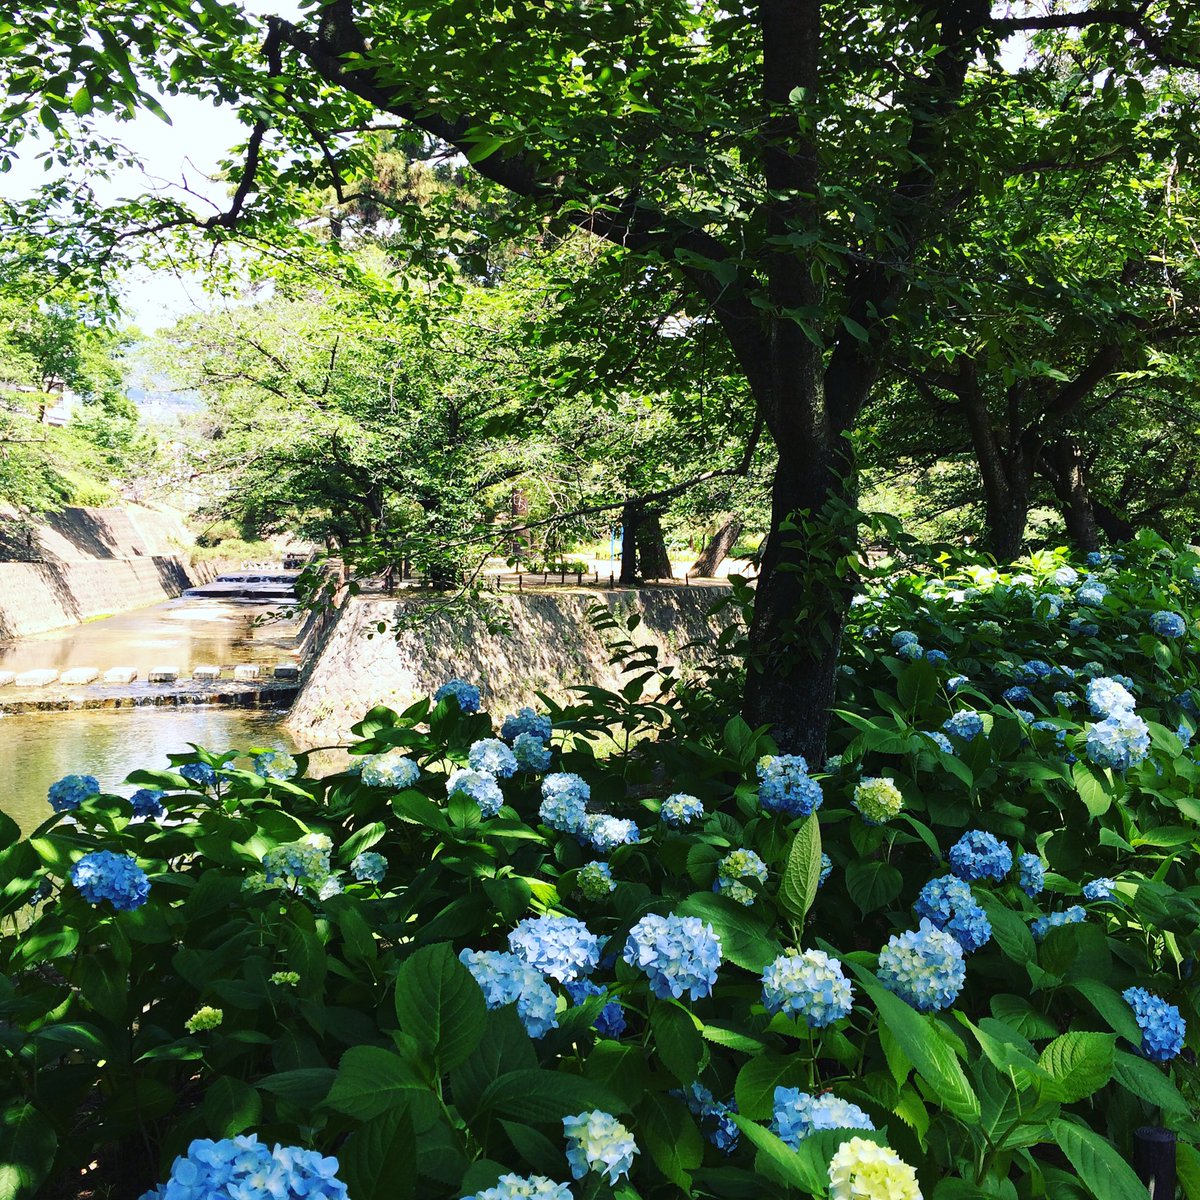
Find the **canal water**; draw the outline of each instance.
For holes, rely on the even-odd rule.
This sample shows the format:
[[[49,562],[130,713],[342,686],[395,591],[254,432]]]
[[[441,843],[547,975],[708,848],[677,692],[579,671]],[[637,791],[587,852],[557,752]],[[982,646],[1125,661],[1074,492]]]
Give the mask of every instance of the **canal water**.
[[[0,715],[4,752],[0,757],[0,807],[27,832],[51,813],[46,794],[50,784],[68,773],[94,775],[106,791],[131,793],[120,785],[130,770],[167,767],[167,753],[187,753],[190,742],[215,751],[269,747],[296,748],[281,728],[283,711],[192,706],[147,706],[116,709],[89,709]],[[185,678],[196,665],[211,664],[228,668],[240,663],[256,663],[265,668],[297,661],[295,646],[297,622],[262,622],[272,610],[242,601],[176,600],[14,642],[0,644],[0,668],[10,670],[135,667],[143,679],[152,667],[176,667]]]

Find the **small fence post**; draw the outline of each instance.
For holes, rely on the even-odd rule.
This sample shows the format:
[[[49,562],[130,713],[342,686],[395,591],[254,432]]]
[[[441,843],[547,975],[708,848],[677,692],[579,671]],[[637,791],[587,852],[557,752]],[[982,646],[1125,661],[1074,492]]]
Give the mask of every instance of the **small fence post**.
[[[1148,1188],[1151,1200],[1175,1200],[1177,1183],[1176,1162],[1176,1133],[1159,1127],[1143,1126],[1136,1130],[1134,1136],[1134,1168],[1139,1178]]]
[[[609,586],[611,590],[615,585],[615,579],[614,574],[610,571]]]
[[[523,592],[523,573],[520,571],[518,571],[518,588],[519,592]]]

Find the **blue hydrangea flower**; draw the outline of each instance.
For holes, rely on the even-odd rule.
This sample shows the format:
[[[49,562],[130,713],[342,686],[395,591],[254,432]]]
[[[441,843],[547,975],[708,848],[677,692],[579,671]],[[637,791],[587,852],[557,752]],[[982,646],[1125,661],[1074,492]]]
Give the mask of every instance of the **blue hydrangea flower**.
[[[1067,629],[1070,634],[1077,637],[1096,637],[1099,633],[1099,625],[1094,622],[1090,622],[1081,617],[1075,616],[1068,621]]]
[[[1145,1058],[1158,1062],[1165,1062],[1177,1056],[1182,1049],[1186,1032],[1186,1024],[1178,1008],[1145,989],[1138,987],[1130,987],[1123,992],[1123,997],[1133,1010],[1138,1024],[1142,1032],[1142,1043],[1139,1049]]]
[[[107,899],[116,911],[132,911],[147,902],[150,889],[148,877],[132,855],[102,850],[86,854],[73,865],[70,872],[70,880],[89,904],[96,905]]]
[[[1079,578],[1078,572],[1072,567],[1064,565],[1055,570],[1051,577],[1055,585],[1063,587],[1069,587],[1073,586],[1078,582]]]
[[[953,1004],[965,982],[966,973],[963,947],[952,935],[939,929],[927,918],[922,918],[919,928],[892,936],[879,954],[878,977],[885,987],[918,1010],[924,1012],[943,1009]]]
[[[823,796],[820,784],[810,777],[806,760],[800,755],[768,755],[759,759],[756,770],[760,783],[758,795],[761,807],[766,811],[782,813],[792,816],[806,817],[821,806]]]
[[[823,886],[831,874],[833,867],[833,863],[831,857],[826,853],[822,851],[820,861],[821,864],[818,882],[818,888]]]
[[[777,1086],[774,1093],[771,1128],[781,1140],[796,1150],[805,1138],[820,1130],[851,1129],[874,1130],[875,1126],[870,1118],[861,1108],[830,1093],[814,1096],[794,1088]]]
[[[1186,631],[1186,623],[1183,617],[1173,611],[1162,610],[1152,614],[1149,620],[1149,624],[1153,633],[1162,638],[1175,639],[1182,637]]]
[[[1105,901],[1111,898],[1115,892],[1116,883],[1112,878],[1102,877],[1091,881],[1083,887],[1082,892],[1084,899],[1089,902]]]
[[[1013,705],[1028,703],[1032,700],[1032,694],[1029,688],[1023,685],[1015,685],[1003,691],[1003,699]]]
[[[439,703],[450,697],[454,697],[462,713],[467,714],[479,711],[481,703],[481,693],[479,688],[460,678],[455,678],[450,680],[437,689],[434,696],[435,703]]]
[[[1033,937],[1036,942],[1042,941],[1050,929],[1070,924],[1085,922],[1087,916],[1086,912],[1080,905],[1073,905],[1063,911],[1057,911],[1031,921],[1030,928]]]
[[[386,873],[388,864],[386,858],[381,854],[370,851],[364,851],[357,854],[351,863],[351,872],[358,881],[379,884],[383,879]]]
[[[411,787],[421,775],[419,765],[411,758],[403,748],[397,747],[383,753],[366,756],[362,761],[360,775],[363,783],[371,786],[401,789]]]
[[[554,727],[549,716],[537,713],[533,708],[527,706],[521,708],[516,714],[507,716],[501,725],[501,737],[510,744],[515,743],[516,739],[522,735],[529,735],[543,744],[550,742]]]
[[[479,739],[471,745],[468,754],[468,763],[472,770],[485,772],[498,778],[508,778],[515,774],[518,768],[517,760],[509,746],[498,738]]]
[[[134,816],[152,819],[157,819],[165,813],[166,809],[162,801],[165,795],[162,790],[144,788],[136,790],[130,799],[131,808]]]
[[[823,774],[835,774],[842,769],[843,761],[843,755],[838,754],[827,757],[823,767]]]
[[[144,1195],[141,1200],[265,1200],[273,1198],[303,1197],[307,1200],[347,1200],[347,1187],[337,1176],[339,1163],[336,1157],[325,1157],[312,1150],[276,1144],[272,1149],[258,1142],[255,1134],[219,1140],[197,1139],[192,1141],[186,1154],[175,1159],[167,1182]]]
[[[703,819],[705,814],[703,803],[697,797],[682,793],[675,793],[667,798],[663,803],[660,810],[660,818],[663,823],[672,828],[679,828]]]
[[[919,643],[919,638],[916,633],[909,631],[899,631],[892,636],[891,643],[893,649],[900,650],[903,646],[915,644]]]
[[[523,1177],[510,1173],[501,1176],[495,1185],[468,1196],[464,1200],[572,1200],[570,1185],[566,1183],[557,1183],[544,1176],[534,1175]]]
[[[1150,738],[1148,726],[1139,716],[1128,710],[1118,712],[1102,721],[1088,727],[1085,748],[1088,759],[1095,765],[1122,771],[1144,760],[1150,749]]]
[[[925,657],[925,649],[918,643],[909,643],[900,647],[897,651],[898,657],[906,661],[913,662],[917,661]]]
[[[299,765],[296,760],[291,754],[281,750],[265,751],[252,759],[255,773],[264,778],[286,779],[295,775],[299,769]]]
[[[609,864],[594,860],[580,868],[576,878],[576,886],[585,899],[593,901],[601,900],[615,890],[616,885]]]
[[[947,734],[969,741],[981,735],[984,730],[984,723],[982,718],[975,710],[959,710],[943,723],[942,730]]]
[[[754,881],[761,884],[766,882],[768,872],[766,864],[758,854],[751,850],[737,849],[720,859],[717,866],[717,876],[712,890],[723,893],[745,906],[751,906],[757,897],[756,890],[746,881]]]
[[[483,816],[487,818],[494,817],[500,810],[504,801],[503,794],[495,778],[488,772],[459,768],[453,771],[447,780],[446,787],[448,797],[458,793],[466,795],[478,805]]]
[[[939,731],[922,731],[922,736],[931,740],[938,749],[944,753],[951,754],[955,753],[954,747],[947,736]]]
[[[948,875],[928,882],[922,889],[914,908],[917,915],[930,920],[934,925],[954,936],[967,954],[972,953],[987,943],[993,934],[988,916],[975,899],[968,884],[954,875]]]
[[[1026,662],[1018,669],[1017,678],[1025,682],[1039,681],[1047,678],[1053,674],[1055,669],[1052,665],[1042,660],[1034,659]]]
[[[640,919],[631,930],[624,947],[623,960],[647,974],[652,993],[661,999],[687,997],[692,1000],[702,999],[711,993],[721,961],[720,941],[711,925],[697,918],[648,914]]]
[[[609,853],[620,845],[637,843],[641,832],[633,819],[619,818],[606,814],[590,814],[584,818],[579,834],[581,839],[599,854]]]
[[[948,857],[952,871],[961,879],[969,881],[987,878],[1001,883],[1012,869],[1012,853],[1008,846],[986,831],[972,830],[963,835],[950,850]]]
[[[583,922],[573,917],[545,915],[522,920],[508,935],[509,946],[513,953],[541,973],[562,983],[590,974],[598,965],[600,957],[600,942]]]
[[[189,782],[201,788],[212,786],[216,782],[217,776],[216,770],[209,764],[197,761],[185,763],[177,767],[178,773]]]
[[[50,785],[48,792],[48,799],[55,812],[73,811],[79,808],[83,801],[100,793],[100,784],[96,778],[89,775],[70,774]]]
[[[543,779],[541,788],[542,800],[539,810],[540,819],[550,828],[564,833],[577,834],[582,828],[587,816],[586,806],[590,796],[590,787],[580,776],[570,773],[557,773],[548,775]]]
[[[969,682],[969,677],[962,675],[954,675],[946,681],[946,690],[949,695],[953,695],[965,684]]]
[[[1020,721],[1027,725],[1032,725],[1035,721],[1035,714],[1030,710],[1018,707],[1015,707],[1014,713]]]
[[[789,950],[774,960],[762,973],[762,994],[764,1007],[771,1014],[782,1013],[803,1018],[809,1028],[822,1028],[849,1015],[853,1002],[853,987],[845,977],[840,961],[819,950]]]
[[[493,951],[473,951],[465,948],[458,956],[482,989],[488,1009],[494,1009],[513,1003],[530,1037],[538,1039],[558,1026],[556,1015],[557,1000],[545,977],[516,954]]]
[[[634,1155],[640,1153],[630,1132],[610,1114],[596,1109],[563,1118],[564,1134],[567,1142],[566,1155],[574,1179],[583,1179],[591,1170],[613,1185],[632,1169]]]
[[[1109,677],[1099,677],[1091,680],[1086,687],[1086,698],[1092,714],[1099,717],[1109,717],[1121,712],[1133,712],[1135,705],[1135,698],[1125,686],[1116,679]]]
[[[552,760],[552,750],[532,733],[521,733],[513,740],[512,749],[519,770],[529,772],[541,772],[548,769]]]
[[[1076,601],[1080,606],[1098,607],[1102,605],[1107,593],[1107,587],[1099,581],[1092,581],[1086,583],[1077,590],[1075,597]]]
[[[1069,710],[1077,706],[1079,700],[1067,691],[1055,691],[1052,698],[1055,704],[1065,709]]]
[[[1028,897],[1033,898],[1040,894],[1045,889],[1045,872],[1044,867],[1038,855],[1031,853],[1023,853],[1018,856],[1019,879],[1018,884],[1020,888]]]
[[[318,890],[327,883],[331,875],[330,856],[332,842],[328,836],[321,834],[310,834],[293,842],[281,844],[268,850],[263,859],[265,879],[268,884],[293,884]]]
[[[939,649],[932,649],[927,651],[925,657],[930,663],[937,664],[948,662],[948,655],[943,651]]]
[[[1103,565],[1104,555],[1097,551],[1087,552],[1086,559],[1087,565],[1095,567]]]
[[[594,1027],[601,1036],[615,1039],[620,1037],[626,1029],[626,1021],[623,1008],[617,1000],[611,1000],[603,1006],[594,1023]],[[607,995],[607,989],[587,979],[567,981],[564,986],[574,1005],[580,1005],[589,997]]]

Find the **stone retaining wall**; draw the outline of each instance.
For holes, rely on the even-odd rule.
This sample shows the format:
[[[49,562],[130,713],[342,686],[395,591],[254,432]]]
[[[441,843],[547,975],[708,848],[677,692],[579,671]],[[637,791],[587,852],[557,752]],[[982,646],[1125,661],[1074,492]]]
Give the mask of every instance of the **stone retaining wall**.
[[[633,640],[658,645],[663,662],[692,662],[698,653],[685,648],[692,642],[712,643],[723,624],[708,611],[727,589],[721,586],[607,590],[559,589],[545,592],[503,593],[493,599],[509,631],[494,634],[478,616],[432,612],[398,638],[390,631],[398,611],[420,606],[436,608],[434,601],[363,598],[349,599],[316,656],[285,724],[301,743],[315,746],[347,740],[350,726],[375,704],[401,709],[456,675],[481,685],[489,709],[502,714],[525,704],[537,704],[537,691],[566,701],[571,686],[588,683],[612,688],[623,681],[611,664],[605,642],[588,621],[588,609],[598,600],[622,618],[636,605],[643,618]]]

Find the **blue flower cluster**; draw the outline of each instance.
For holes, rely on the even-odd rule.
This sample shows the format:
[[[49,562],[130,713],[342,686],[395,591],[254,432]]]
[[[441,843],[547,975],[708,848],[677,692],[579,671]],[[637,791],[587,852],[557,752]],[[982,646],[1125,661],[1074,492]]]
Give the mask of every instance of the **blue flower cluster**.
[[[640,837],[640,832],[635,822],[630,819],[613,817],[607,814],[592,814],[585,816],[578,834],[583,841],[598,853],[603,854],[609,853],[621,845],[636,843]]]
[[[853,987],[844,975],[841,963],[821,950],[789,950],[775,959],[764,971],[762,977],[762,994],[764,1007],[771,1014],[783,1013],[804,1019],[809,1028],[822,1028],[849,1015],[853,1002]]]
[[[1001,883],[1011,870],[1013,862],[1011,850],[988,831],[972,830],[962,836],[949,851],[948,859],[952,871],[961,879],[970,881],[988,878]]]
[[[1183,617],[1177,613],[1167,610],[1161,610],[1153,613],[1149,620],[1149,624],[1153,633],[1160,637],[1168,639],[1176,639],[1182,637],[1186,631],[1186,623]]]
[[[1111,898],[1115,891],[1115,882],[1112,878],[1102,877],[1091,881],[1083,887],[1082,892],[1084,899],[1089,902],[1105,901]]]
[[[703,803],[696,797],[683,793],[675,793],[664,801],[660,809],[660,818],[663,823],[672,828],[679,828],[703,819],[705,814]]]
[[[532,733],[521,733],[512,741],[512,752],[520,771],[533,772],[545,771],[551,765],[552,753],[549,747]]]
[[[807,761],[801,755],[766,755],[757,762],[757,775],[760,781],[759,792],[759,803],[764,810],[793,816],[806,817],[820,807],[823,797],[820,785],[809,776]]]
[[[1018,668],[1017,675],[1018,680],[1028,683],[1043,680],[1056,673],[1056,668],[1043,660],[1033,659],[1026,662]]]
[[[724,856],[718,863],[713,889],[729,896],[744,906],[751,906],[757,897],[757,891],[746,881],[753,881],[761,884],[766,882],[768,872],[766,864],[755,851],[744,849],[737,849]]]
[[[321,834],[311,834],[290,843],[283,843],[268,850],[263,859],[265,881],[268,885],[279,884],[293,884],[298,887],[306,887],[321,892],[331,881],[330,855],[332,843],[328,836]],[[341,889],[333,888],[325,891],[323,899]]]
[[[956,675],[949,678],[946,682],[946,690],[949,695],[953,695],[964,685],[970,682],[969,677],[964,675]]]
[[[473,951],[465,948],[458,956],[482,989],[488,1009],[494,1009],[515,1002],[518,1014],[531,1038],[539,1038],[558,1026],[556,1015],[557,1000],[554,993],[541,973],[529,965],[516,954],[493,951]]]
[[[619,1038],[626,1028],[626,1021],[623,1008],[617,1000],[610,1000],[602,1008],[594,1023],[597,1033],[604,1037]],[[607,995],[607,989],[587,979],[567,981],[564,986],[573,1003],[578,1006],[590,997]]]
[[[740,1132],[731,1115],[737,1112],[736,1100],[732,1099],[727,1103],[716,1100],[710,1090],[698,1081],[693,1081],[686,1090],[671,1093],[680,1096],[694,1116],[700,1121],[702,1130],[710,1142],[725,1154],[731,1154],[738,1146]]]
[[[79,808],[83,801],[100,793],[100,784],[96,778],[89,775],[70,774],[50,785],[48,792],[48,799],[55,812],[73,811]]]
[[[472,770],[489,774],[498,778],[508,778],[514,775],[518,768],[517,760],[511,749],[502,740],[494,738],[476,740],[471,746],[468,753],[468,763]]]
[[[610,1114],[596,1109],[563,1118],[563,1127],[567,1143],[566,1155],[574,1179],[582,1179],[591,1171],[605,1178],[613,1186],[622,1175],[628,1174],[633,1164],[633,1156],[639,1152],[634,1139],[627,1129]]]
[[[548,716],[538,713],[532,708],[527,706],[521,708],[516,714],[507,716],[501,725],[501,737],[512,745],[521,735],[529,735],[541,743],[548,743],[552,736],[553,728],[551,720]]]
[[[909,631],[899,631],[892,636],[891,640],[891,644],[894,649],[898,651],[907,645],[919,644],[919,638],[916,633]]]
[[[412,786],[420,776],[420,768],[402,747],[397,747],[383,753],[366,756],[361,763],[361,779],[366,785],[401,789]]]
[[[1076,616],[1069,620],[1067,626],[1068,633],[1076,637],[1096,637],[1099,632],[1099,625],[1094,622],[1090,622],[1081,617]]]
[[[929,919],[935,926],[951,934],[959,943],[965,953],[970,954],[982,947],[992,938],[992,928],[985,912],[975,899],[968,883],[952,874],[929,881],[922,889],[914,908],[916,916]]]
[[[1089,760],[1095,765],[1123,771],[1143,761],[1149,752],[1151,743],[1149,729],[1144,720],[1131,711],[1120,711],[1088,727],[1085,743],[1085,749]]]
[[[942,729],[946,734],[960,738],[965,741],[970,741],[982,734],[984,730],[984,723],[982,718],[976,711],[967,709],[958,711],[943,723]]]
[[[136,791],[130,798],[130,804],[134,816],[156,819],[164,815],[166,808],[162,802],[165,794],[162,790],[142,788]]]
[[[1093,716],[1107,717],[1124,712],[1133,712],[1135,705],[1135,698],[1121,682],[1113,678],[1102,676],[1091,680],[1086,687],[1086,699]]]
[[[927,918],[922,918],[918,929],[892,936],[879,954],[878,977],[882,984],[919,1011],[925,1012],[943,1009],[953,1004],[965,982],[966,975],[964,953],[960,943],[950,934],[939,929]]]
[[[70,872],[70,880],[88,903],[96,905],[107,899],[116,911],[131,911],[146,903],[150,889],[148,877],[132,855],[102,850],[86,854],[73,865]]]
[[[385,876],[388,865],[386,858],[381,854],[370,851],[362,851],[351,861],[351,872],[358,881],[379,884]]]
[[[833,861],[827,853],[822,852],[820,858],[820,872],[818,880],[818,889],[825,884],[833,870]]]
[[[1016,685],[1006,689],[1003,693],[1003,699],[1013,705],[1019,705],[1029,703],[1032,699],[1032,693],[1029,688],[1023,685]]]
[[[953,745],[945,734],[939,731],[927,731],[922,731],[922,736],[929,738],[941,752],[949,754],[954,754],[955,750]]]
[[[572,1200],[570,1185],[566,1183],[556,1183],[547,1177],[535,1175],[523,1177],[511,1173],[500,1176],[496,1184],[464,1198],[464,1200]]]
[[[1135,1018],[1142,1033],[1142,1042],[1139,1049],[1143,1056],[1153,1061],[1164,1062],[1176,1057],[1182,1049],[1186,1032],[1186,1024],[1178,1008],[1145,989],[1138,987],[1130,987],[1121,994],[1133,1010]]]
[[[508,935],[509,949],[525,962],[541,973],[562,983],[590,974],[598,965],[600,957],[600,941],[582,921],[571,917],[546,915],[522,920]]]
[[[494,776],[484,771],[458,768],[451,773],[446,784],[447,795],[451,796],[460,793],[466,795],[479,806],[482,816],[489,818],[494,817],[500,810],[504,802],[503,794]]]
[[[829,1093],[816,1096],[802,1092],[796,1088],[777,1086],[774,1092],[771,1128],[781,1140],[794,1149],[798,1149],[801,1142],[813,1133],[821,1130],[858,1129],[873,1131],[875,1127],[870,1117],[858,1106]]]
[[[604,862],[593,861],[580,868],[576,877],[576,886],[585,899],[596,901],[603,899],[615,890],[615,883],[610,865]]]
[[[624,948],[623,960],[647,974],[652,993],[661,999],[687,997],[694,1001],[711,994],[721,960],[720,941],[712,927],[698,918],[647,914],[631,928]]]
[[[1021,853],[1018,858],[1019,879],[1018,884],[1020,888],[1028,897],[1033,898],[1040,894],[1045,889],[1045,872],[1044,867],[1038,855],[1031,853]]]
[[[1035,941],[1041,942],[1051,929],[1070,924],[1084,922],[1087,916],[1086,912],[1080,905],[1073,905],[1063,911],[1057,911],[1042,917],[1036,918],[1030,923],[1030,930]]]
[[[453,678],[438,688],[434,696],[435,703],[440,703],[452,696],[457,702],[461,712],[467,714],[479,711],[481,703],[481,693],[479,688],[460,678]]]
[[[541,788],[542,800],[539,810],[540,819],[550,828],[565,833],[575,834],[580,831],[587,816],[586,806],[590,796],[590,787],[579,775],[571,773],[558,773],[548,775],[543,779]]]
[[[199,1139],[192,1141],[186,1154],[175,1159],[167,1183],[143,1195],[142,1200],[278,1200],[282,1198],[303,1197],[307,1200],[347,1200],[347,1186],[337,1178],[338,1160],[301,1147],[275,1145],[271,1150],[252,1135],[217,1140]]]
[[[906,661],[913,662],[917,661],[925,657],[925,650],[918,642],[904,644],[897,649],[897,656]]]
[[[1091,607],[1098,607],[1102,605],[1105,598],[1108,594],[1108,588],[1104,583],[1089,575],[1075,593],[1076,602],[1081,605]]]
[[[252,761],[255,772],[263,778],[286,779],[295,775],[299,769],[297,761],[291,754],[281,750],[270,750],[255,756]]]
[[[217,779],[217,772],[211,765],[198,761],[181,764],[177,769],[178,773],[186,780],[194,785],[202,788],[214,785]]]
[[[1072,567],[1065,565],[1055,570],[1051,577],[1055,585],[1062,587],[1069,587],[1073,586],[1078,582],[1079,578],[1078,572]]]

